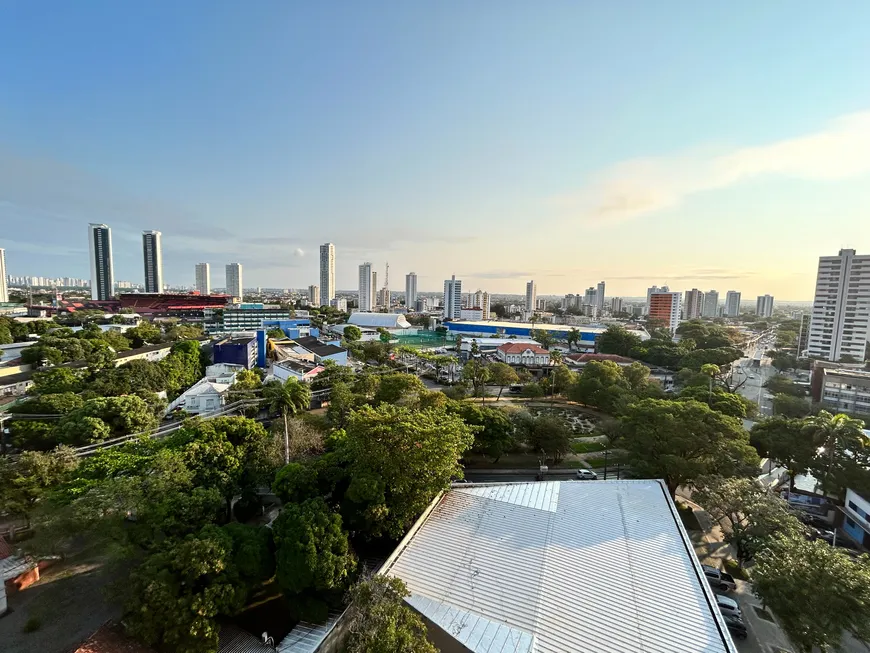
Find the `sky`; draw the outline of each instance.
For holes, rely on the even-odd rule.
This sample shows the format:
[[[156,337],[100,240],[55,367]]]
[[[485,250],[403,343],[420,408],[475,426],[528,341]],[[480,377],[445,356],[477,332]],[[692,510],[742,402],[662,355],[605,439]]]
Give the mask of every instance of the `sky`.
[[[846,247],[870,253],[870,38],[870,4],[864,0],[821,3],[804,0],[738,0],[722,3],[628,1],[322,2],[184,0],[150,2],[6,0],[0,4],[0,237],[10,275],[88,276],[87,223],[100,221],[112,226],[116,279],[142,281],[141,231],[162,230],[165,278],[172,284],[193,284],[195,262],[211,262],[213,286],[222,286],[224,263],[242,262],[246,286],[303,288],[318,281],[318,245],[335,242],[337,288],[355,289],[360,262],[372,261],[380,279],[389,261],[392,289],[402,290],[406,272],[417,271],[419,289],[437,291],[453,273],[471,290],[524,293],[526,280],[535,278],[539,294],[577,293],[605,279],[608,295],[643,296],[648,285],[742,291],[746,299],[766,292],[786,301],[811,299],[818,257]]]

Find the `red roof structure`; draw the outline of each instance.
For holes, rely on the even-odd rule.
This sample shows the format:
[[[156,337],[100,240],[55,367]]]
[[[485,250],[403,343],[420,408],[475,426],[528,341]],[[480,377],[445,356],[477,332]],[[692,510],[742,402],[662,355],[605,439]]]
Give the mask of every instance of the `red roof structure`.
[[[505,354],[515,354],[522,353],[529,350],[536,354],[549,355],[549,351],[538,345],[529,343],[506,343],[498,347],[497,349]]]

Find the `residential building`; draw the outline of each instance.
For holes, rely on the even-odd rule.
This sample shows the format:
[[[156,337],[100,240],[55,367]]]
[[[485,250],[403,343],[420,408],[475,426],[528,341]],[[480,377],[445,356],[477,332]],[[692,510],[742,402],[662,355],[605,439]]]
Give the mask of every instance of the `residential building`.
[[[563,310],[567,311],[570,310],[575,310],[580,308],[583,298],[578,294],[569,293],[563,298],[561,306]]]
[[[719,293],[715,290],[711,290],[704,294],[704,301],[702,313],[702,317],[715,318],[719,316]]]
[[[870,550],[870,501],[855,490],[847,489],[843,510],[844,514],[844,521],[842,529],[849,538],[866,550]]]
[[[798,335],[798,358],[806,357],[808,346],[812,315],[811,313],[804,314],[801,312],[798,316],[800,323]]]
[[[319,286],[315,285],[310,285],[308,288],[308,302],[310,306],[320,307],[320,290]]]
[[[306,382],[311,381],[314,377],[325,369],[322,365],[307,360],[299,359],[288,359],[275,363],[272,368],[272,375],[277,379],[284,382],[291,378],[301,382]]]
[[[295,357],[310,361],[320,365],[327,361],[331,361],[339,365],[348,366],[347,350],[337,344],[341,341],[336,339],[331,342],[325,342],[315,337],[310,336],[308,337],[300,337],[294,338],[290,347]]]
[[[243,303],[228,305],[222,308],[207,308],[203,310],[204,320],[204,330],[208,333],[224,333],[251,332],[267,327],[266,323],[275,323],[267,326],[275,326],[279,328],[310,328],[310,321],[309,317],[298,317],[291,315],[290,310],[279,305],[270,305],[259,303]]]
[[[583,305],[590,306],[595,306],[597,309],[597,293],[595,287],[590,287],[586,290],[583,301]]]
[[[348,309],[347,304],[347,299],[343,297],[341,298],[337,297],[330,301],[330,306],[338,310],[346,313]]]
[[[736,649],[712,591],[665,484],[659,480],[609,480],[605,482],[548,481],[519,483],[457,484],[434,499],[378,573],[400,579],[409,590],[404,602],[421,616],[429,637],[439,651],[475,651],[479,653],[553,651],[736,653]],[[337,634],[317,650],[339,650]]]
[[[235,381],[237,373],[245,368],[240,365],[223,363],[206,367],[206,376],[192,386],[169,404],[164,414],[168,414],[177,409],[181,409],[192,415],[203,415],[219,411],[228,403],[232,402],[232,398],[228,398],[230,388]]]
[[[391,306],[391,294],[389,288],[385,286],[378,291],[377,298],[377,306],[383,307],[387,309]]]
[[[328,306],[330,302],[335,296],[335,248],[333,243],[327,243],[320,246],[320,306]]]
[[[429,309],[429,302],[428,298],[417,298],[415,305],[415,310],[418,312],[427,312]]]
[[[443,317],[446,319],[459,319],[462,306],[462,282],[453,275],[450,280],[444,280],[443,309]]]
[[[605,283],[606,282],[602,281],[597,284],[596,292],[597,312],[599,316],[603,315],[604,311],[605,303]]]
[[[483,320],[483,313],[482,308],[477,307],[473,308],[462,308],[460,311],[460,319],[465,320]]]
[[[415,272],[411,272],[406,275],[405,298],[405,305],[412,311],[417,302],[417,276]]]
[[[812,399],[836,414],[840,412],[865,415],[870,415],[870,371],[837,367],[816,363],[812,371],[811,389]]]
[[[198,263],[195,267],[195,288],[197,292],[202,295],[209,295],[211,291],[210,278],[210,265],[207,263]]]
[[[535,280],[529,280],[526,285],[526,298],[525,311],[528,313],[533,313],[537,308],[537,290]]]
[[[619,313],[623,312],[623,299],[619,297],[613,297],[611,300],[610,310],[612,315],[615,315]]]
[[[9,301],[7,284],[7,270],[5,254],[5,249],[0,248],[0,303],[6,303]]]
[[[666,285],[660,287],[654,286],[648,288],[647,293],[647,300],[646,305],[645,314],[647,314],[649,309],[651,295],[654,293],[665,293],[669,292],[669,287]]]
[[[838,362],[845,354],[859,361],[865,360],[865,349],[870,333],[870,255],[857,255],[854,249],[842,249],[837,256],[820,256],[807,352],[809,356]]]
[[[756,315],[762,317],[768,318],[772,316],[774,305],[774,297],[768,294],[757,297],[756,310]]]
[[[512,365],[517,365],[537,367],[548,365],[550,360],[549,351],[537,344],[519,343],[507,343],[497,347],[496,354],[500,361]]]
[[[243,268],[241,263],[231,263],[226,265],[225,270],[226,281],[225,282],[227,294],[239,301],[243,300]]]
[[[679,291],[673,292],[654,292],[650,294],[648,306],[648,318],[658,321],[660,323],[673,334],[680,322],[682,295]]]
[[[246,369],[252,369],[256,366],[258,349],[256,337],[238,337],[225,339],[213,345],[213,357],[214,363],[229,363],[243,366]]]
[[[728,290],[726,294],[724,309],[724,317],[738,317],[740,312],[741,294],[739,291],[732,291]]]
[[[375,305],[375,287],[371,262],[364,262],[359,267],[358,294],[358,310],[364,312],[371,312]]]
[[[482,317],[479,319],[486,320],[491,319],[490,296],[488,292],[478,290],[473,295],[473,307],[479,307],[482,311]]]
[[[142,235],[144,271],[144,289],[146,293],[162,293],[164,289],[161,235],[161,231],[144,231]]]
[[[91,275],[91,299],[102,301],[111,299],[114,294],[114,277],[111,234],[111,230],[107,225],[92,223],[88,225],[90,269]]]
[[[685,292],[684,314],[686,320],[691,320],[700,318],[703,311],[704,293],[696,288],[694,288]]]

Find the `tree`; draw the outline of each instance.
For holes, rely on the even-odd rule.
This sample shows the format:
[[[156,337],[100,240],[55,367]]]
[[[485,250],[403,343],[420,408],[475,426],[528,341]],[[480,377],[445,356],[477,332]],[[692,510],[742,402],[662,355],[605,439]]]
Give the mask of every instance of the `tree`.
[[[854,419],[842,414],[834,415],[827,411],[821,411],[805,421],[805,433],[812,438],[817,447],[823,448],[812,465],[816,478],[820,476],[823,489],[843,495],[848,484],[842,481],[847,478],[853,477],[856,469],[862,466],[862,459],[870,448],[867,437],[863,432],[864,423],[860,420]]]
[[[704,349],[696,349],[685,354],[680,360],[678,364],[680,368],[686,368],[700,371],[705,365],[714,365],[718,367],[722,367],[740,359],[743,355],[741,350],[731,347],[724,348]]]
[[[169,342],[174,342],[182,340],[197,340],[202,338],[203,334],[202,330],[199,326],[186,324],[176,324],[167,330],[164,339]]]
[[[803,420],[777,416],[757,422],[752,428],[750,436],[750,442],[759,452],[775,461],[787,469],[789,474],[790,491],[794,490],[795,477],[808,471],[816,456],[817,445],[812,430],[804,428]]]
[[[689,386],[680,391],[679,400],[692,400],[707,404],[714,410],[721,413],[742,419],[747,417],[747,405],[749,401],[737,394],[728,392],[720,386],[715,387],[712,391],[700,386]]]
[[[712,477],[699,480],[692,499],[703,507],[723,528],[725,541],[734,547],[739,560],[744,563],[751,561],[755,555],[769,545],[774,534],[786,534],[796,537],[803,537],[804,527],[790,510],[786,502],[751,478],[732,478]]]
[[[581,335],[578,329],[572,327],[569,331],[566,338],[569,349],[570,351],[575,346],[579,345],[581,339]]]
[[[532,329],[530,332],[530,337],[539,343],[543,348],[548,349],[555,343],[555,338],[551,332],[545,329]]]
[[[517,383],[519,380],[518,376],[511,366],[502,362],[495,362],[488,365],[489,374],[491,382],[499,387],[499,392],[497,397],[497,401],[499,400],[504,387]]]
[[[418,400],[420,394],[426,391],[426,387],[418,377],[412,374],[400,373],[390,373],[381,376],[379,385],[373,399],[374,403],[390,403],[394,404],[403,400],[413,397]]]
[[[578,375],[570,370],[564,365],[557,365],[552,371],[550,375],[551,388],[554,395],[560,395],[565,393],[578,381]]]
[[[461,378],[471,383],[473,390],[475,396],[480,396],[485,402],[485,385],[490,379],[490,373],[489,366],[478,360],[471,359],[464,365]]]
[[[356,566],[355,557],[350,549],[347,533],[343,530],[341,516],[333,512],[320,496],[299,504],[286,504],[273,525],[273,530],[276,549],[276,577],[279,585],[287,594],[297,594],[310,590],[319,592],[343,589]]]
[[[778,620],[795,646],[803,653],[810,653],[814,650],[839,650],[843,632],[848,632],[864,643],[870,640],[870,563],[866,556],[855,562],[840,549],[831,546],[822,540],[808,541],[803,538],[782,536],[774,538],[769,546],[758,554],[752,572],[755,594],[777,614]]]
[[[63,367],[58,367],[39,372],[34,372],[33,377],[34,386],[32,391],[41,395],[63,393],[79,393],[82,389],[82,381],[79,373],[71,368]]]
[[[576,383],[568,390],[568,397],[574,401],[598,408],[604,412],[615,415],[623,412],[631,397],[628,383],[624,377],[620,368],[617,364],[611,361],[592,361],[586,364]]]
[[[635,334],[631,333],[621,326],[617,325],[610,325],[598,338],[596,344],[596,349],[598,353],[613,354],[624,356],[630,356],[632,349],[641,345],[641,338]]]
[[[349,593],[348,638],[345,649],[349,653],[437,653],[437,649],[427,638],[426,626],[419,614],[410,608],[403,599],[410,594],[402,580],[393,576],[377,575],[357,583]]]
[[[210,653],[217,650],[219,625],[216,618],[221,614],[231,615],[243,606],[245,590],[232,563],[233,541],[230,535],[215,526],[206,526],[197,534],[169,544],[133,569],[128,580],[129,596],[125,603],[125,622],[131,634],[151,646],[192,653]]]
[[[452,402],[447,410],[461,416],[465,423],[480,428],[475,434],[472,448],[473,452],[486,455],[492,458],[495,462],[514,445],[514,426],[511,420],[505,412],[499,409],[486,407],[466,402]]]
[[[563,361],[563,356],[561,351],[557,350],[549,351],[549,359],[550,365],[555,366],[561,365]]]
[[[147,321],[141,321],[138,325],[125,331],[124,335],[130,342],[133,348],[140,348],[148,344],[154,344],[159,342],[162,336],[162,332],[160,328]]]
[[[757,472],[759,461],[757,454],[749,444],[748,435],[738,419],[721,414],[696,401],[676,401],[645,399],[629,406],[620,420],[619,435],[614,445],[626,451],[627,462],[639,478],[663,478],[673,496],[679,486],[693,484],[698,478],[715,474],[728,475],[750,475]]]
[[[805,397],[807,393],[805,389],[797,385],[790,379],[781,375],[777,375],[769,378],[764,385],[772,394],[783,394],[794,397]]]
[[[540,384],[536,382],[530,382],[523,386],[522,393],[521,393],[524,398],[538,398],[544,396],[544,392]]]
[[[271,410],[280,412],[284,421],[285,433],[285,463],[289,461],[289,449],[290,451],[288,421],[290,416],[309,409],[311,402],[311,392],[308,386],[299,382],[294,378],[290,378],[283,383],[277,380],[271,381],[263,386],[263,396]]]
[[[14,341],[13,335],[7,325],[0,323],[0,344],[12,344]]]
[[[107,343],[100,341],[95,341],[90,352],[86,354],[85,361],[89,370],[94,373],[110,367],[114,365],[116,353]]]
[[[11,515],[21,515],[29,522],[31,513],[36,505],[49,491],[61,483],[77,466],[79,461],[74,451],[66,447],[59,447],[47,453],[33,451],[23,451],[16,464],[7,456],[0,457],[0,506]]]
[[[327,410],[327,417],[330,422],[335,428],[342,429],[346,426],[349,416],[356,404],[356,398],[347,383],[341,382],[337,382],[333,384],[330,394]]]
[[[272,486],[273,490],[283,503],[300,503],[308,499],[318,496],[318,478],[317,471],[313,465],[298,463],[288,463],[278,471]]]
[[[71,412],[59,421],[59,427],[85,417],[93,417],[98,418],[107,423],[113,435],[119,436],[147,431],[157,426],[157,420],[145,400],[134,395],[117,397],[106,397],[87,400],[79,409]]]
[[[319,373],[311,382],[311,390],[316,391],[331,387],[335,382],[342,382],[351,385],[354,383],[355,375],[353,368],[337,364],[335,361],[328,360],[323,363],[324,370]]]
[[[354,325],[347,325],[342,334],[346,342],[356,342],[360,340],[362,336],[362,332],[360,328]]]
[[[776,394],[772,401],[772,407],[774,415],[792,418],[799,418],[807,416],[811,411],[811,405],[804,399],[784,394]]]
[[[473,443],[474,428],[466,424],[461,418],[442,409],[412,410],[383,403],[375,408],[365,406],[351,414],[341,448],[343,457],[349,461],[348,472],[352,480],[344,498],[343,512],[354,522],[352,526],[374,537],[385,535],[400,538],[437,493],[447,487],[452,479],[461,476],[462,470],[458,463],[462,455]]]
[[[275,557],[272,530],[265,526],[253,526],[237,523],[229,523],[221,527],[223,531],[229,535],[232,540],[232,563],[241,579],[249,590],[272,578],[275,573]]]
[[[535,420],[528,434],[528,445],[536,452],[542,452],[548,458],[552,459],[555,464],[561,461],[570,450],[571,430],[563,419],[553,416],[541,416]]]
[[[38,367],[54,365],[58,365],[64,362],[65,358],[60,349],[51,346],[38,343],[22,349],[21,356],[21,360],[23,364],[34,365]]]

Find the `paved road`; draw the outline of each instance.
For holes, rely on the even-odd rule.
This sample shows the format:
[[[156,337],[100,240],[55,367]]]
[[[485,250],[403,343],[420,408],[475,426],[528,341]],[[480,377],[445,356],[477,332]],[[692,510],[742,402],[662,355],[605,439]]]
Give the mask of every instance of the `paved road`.
[[[772,415],[772,402],[763,396],[769,392],[763,386],[770,377],[776,374],[776,370],[770,364],[770,359],[765,357],[761,359],[761,367],[753,367],[753,357],[747,357],[734,362],[731,381],[732,385],[744,382],[738,390],[741,395],[757,403],[761,415]]]

